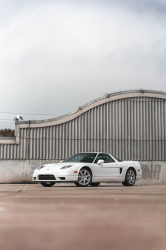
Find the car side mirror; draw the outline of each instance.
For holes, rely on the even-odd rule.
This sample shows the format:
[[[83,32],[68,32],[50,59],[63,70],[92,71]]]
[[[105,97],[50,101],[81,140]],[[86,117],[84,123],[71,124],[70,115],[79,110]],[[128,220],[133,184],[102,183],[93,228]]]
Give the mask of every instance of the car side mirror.
[[[63,163],[63,160],[61,160],[60,163]]]
[[[105,162],[103,161],[105,160],[98,160],[97,165],[99,165]]]

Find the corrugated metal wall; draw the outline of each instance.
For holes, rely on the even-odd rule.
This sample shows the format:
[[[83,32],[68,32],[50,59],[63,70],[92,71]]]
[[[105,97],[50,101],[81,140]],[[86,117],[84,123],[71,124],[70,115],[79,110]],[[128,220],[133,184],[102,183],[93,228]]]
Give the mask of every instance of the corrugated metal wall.
[[[43,159],[58,160],[63,159],[80,152],[97,151],[108,152],[117,157],[124,160],[141,160],[166,161],[166,100],[157,98],[145,97],[136,97],[134,98],[129,98],[116,100],[96,107],[88,111],[71,121],[58,125],[44,128],[20,129],[20,145],[1,145],[0,150],[0,155],[1,159]]]

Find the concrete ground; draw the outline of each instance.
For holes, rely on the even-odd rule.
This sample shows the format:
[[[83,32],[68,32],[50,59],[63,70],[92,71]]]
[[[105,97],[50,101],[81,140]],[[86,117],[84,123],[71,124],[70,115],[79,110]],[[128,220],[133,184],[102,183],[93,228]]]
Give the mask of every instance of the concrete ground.
[[[110,249],[115,250],[119,249],[128,250],[166,250],[166,185],[150,185],[129,187],[125,187],[120,184],[101,185],[97,187],[78,188],[72,184],[56,185],[49,188],[44,187],[39,184],[28,184],[24,185],[18,184],[0,184],[0,250],[39,250],[49,249],[66,250],[95,250],[101,250]]]

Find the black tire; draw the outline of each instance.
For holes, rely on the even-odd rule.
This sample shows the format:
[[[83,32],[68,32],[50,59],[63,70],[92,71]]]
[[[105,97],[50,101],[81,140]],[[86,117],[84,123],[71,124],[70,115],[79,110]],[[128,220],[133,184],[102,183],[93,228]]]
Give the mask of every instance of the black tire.
[[[125,181],[121,183],[125,186],[133,186],[135,184],[136,178],[136,174],[134,169],[133,168],[129,168],[126,173]]]
[[[124,182],[121,183],[125,186],[129,186]]]
[[[92,174],[90,170],[88,168],[84,167],[81,169],[80,170],[78,176],[78,180],[75,184],[76,186],[81,187],[87,187],[91,182],[92,178]]]
[[[54,182],[49,182],[45,181],[47,182],[41,182],[39,183],[45,187],[50,187],[54,185],[56,183]]]
[[[100,182],[95,182],[97,183],[90,183],[91,186],[99,186],[100,184]]]

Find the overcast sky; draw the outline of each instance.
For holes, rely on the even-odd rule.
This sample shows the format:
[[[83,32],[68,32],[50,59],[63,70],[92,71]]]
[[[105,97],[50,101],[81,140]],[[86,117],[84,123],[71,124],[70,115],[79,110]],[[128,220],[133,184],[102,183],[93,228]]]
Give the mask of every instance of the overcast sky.
[[[51,118],[55,116],[25,115],[21,113],[48,114],[62,115],[75,110],[80,106],[107,93],[111,93],[117,91],[142,88],[166,91],[166,0],[66,0],[0,0],[0,81],[1,87],[0,112],[20,113],[25,119],[40,119]],[[0,113],[0,128],[14,128],[14,114],[8,114]]]

